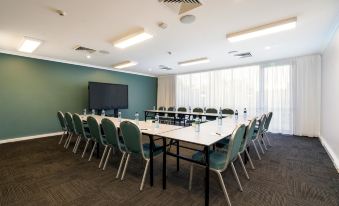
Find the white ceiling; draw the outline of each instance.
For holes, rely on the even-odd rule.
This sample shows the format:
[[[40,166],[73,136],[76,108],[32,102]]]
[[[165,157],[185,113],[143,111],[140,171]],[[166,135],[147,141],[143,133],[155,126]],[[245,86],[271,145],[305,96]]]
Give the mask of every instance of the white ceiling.
[[[43,45],[35,51],[34,55],[104,67],[110,67],[114,64],[127,60],[138,61],[139,65],[123,70],[154,75],[160,75],[182,73],[219,68],[315,53],[321,53],[327,43],[335,24],[336,17],[339,13],[339,0],[205,0],[204,5],[188,13],[196,16],[196,21],[191,24],[182,24],[179,20],[180,16],[162,5],[156,0],[97,0],[0,0],[0,49],[8,51],[15,51],[24,36],[36,38],[44,41]],[[226,33],[232,32],[294,16],[298,17],[297,29],[255,39],[234,43],[227,42]],[[155,37],[152,39],[123,50],[113,47],[112,40],[138,27],[143,27]],[[99,50],[108,50],[110,55],[96,54],[88,60],[83,53],[79,53],[72,50],[77,44]],[[198,65],[187,67],[178,67],[177,62],[193,59],[207,56],[211,61],[207,64]],[[252,52],[253,57],[245,59],[239,59],[227,53],[232,50],[243,52]],[[68,13],[63,17],[56,14],[52,9],[61,9]],[[164,65],[175,69],[171,71],[163,71],[158,69],[159,65]],[[161,21],[168,25],[166,30],[160,29],[156,24]],[[271,46],[272,50],[265,50],[265,46]],[[172,55],[168,55],[167,51],[171,51]]]

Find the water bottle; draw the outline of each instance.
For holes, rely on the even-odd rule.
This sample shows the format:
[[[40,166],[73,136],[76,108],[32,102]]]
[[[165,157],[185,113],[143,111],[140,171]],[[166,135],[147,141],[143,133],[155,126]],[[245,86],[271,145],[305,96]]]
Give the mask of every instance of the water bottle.
[[[105,110],[102,110],[101,115],[102,116],[104,117],[105,115]]]
[[[159,122],[159,117],[158,112],[155,117],[155,128],[159,128],[160,127]]]
[[[238,110],[235,110],[235,115],[237,118],[238,114]]]
[[[135,122],[138,126],[139,124],[139,113],[137,111],[135,114]]]
[[[203,112],[205,115],[206,113],[206,107],[204,107]]]
[[[92,115],[95,115],[95,111],[96,110],[92,109]]]
[[[119,110],[118,115],[118,121],[121,122],[122,121],[121,117],[122,119],[121,114],[121,112]]]
[[[197,117],[195,120],[195,132],[200,132],[200,119]]]
[[[87,115],[87,112],[86,107],[83,111],[83,115]]]
[[[219,109],[219,113],[222,113],[222,108],[220,107]]]
[[[156,110],[156,108],[157,107],[153,106],[153,110]]]
[[[191,106],[189,106],[189,113],[191,113]]]
[[[244,108],[243,115],[244,119],[247,119],[247,110],[248,109]]]
[[[217,119],[218,123],[218,126],[221,126],[222,124],[222,113],[220,109]]]

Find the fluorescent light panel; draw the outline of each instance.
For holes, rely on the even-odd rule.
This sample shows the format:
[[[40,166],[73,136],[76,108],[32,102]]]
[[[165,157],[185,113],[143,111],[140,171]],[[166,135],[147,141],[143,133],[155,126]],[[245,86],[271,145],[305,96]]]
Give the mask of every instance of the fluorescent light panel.
[[[123,62],[112,66],[117,69],[121,69],[134,66],[137,65],[137,62],[129,61],[125,61]]]
[[[31,53],[35,51],[42,43],[42,41],[40,40],[35,39],[27,37],[24,37],[24,38],[18,49],[18,51],[27,53]]]
[[[205,58],[200,58],[186,61],[180,62],[179,61],[178,65],[183,66],[189,66],[193,65],[207,63],[211,61],[208,58],[204,57]]]
[[[290,18],[274,22],[249,29],[238,32],[227,34],[227,39],[231,42],[236,42],[253,38],[263,36],[288,30],[292,29],[296,27],[297,19],[297,17],[294,17]]]
[[[153,36],[145,32],[144,29],[142,29],[137,32],[129,35],[123,38],[118,40],[119,41],[114,42],[114,45],[115,47],[123,49],[128,47],[142,42],[149,39],[153,38]]]

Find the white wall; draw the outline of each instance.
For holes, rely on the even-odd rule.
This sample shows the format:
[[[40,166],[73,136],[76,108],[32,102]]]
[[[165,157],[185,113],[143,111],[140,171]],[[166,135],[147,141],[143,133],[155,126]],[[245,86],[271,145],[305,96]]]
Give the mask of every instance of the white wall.
[[[322,96],[321,117],[321,140],[336,165],[338,171],[339,173],[339,31],[338,26],[333,38],[326,49],[323,54],[322,71],[322,85],[321,92]]]

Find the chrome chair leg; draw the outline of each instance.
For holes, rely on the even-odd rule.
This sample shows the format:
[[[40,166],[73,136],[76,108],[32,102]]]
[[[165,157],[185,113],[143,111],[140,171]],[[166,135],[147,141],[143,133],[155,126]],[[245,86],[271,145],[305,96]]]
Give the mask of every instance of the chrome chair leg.
[[[123,153],[119,166],[118,171],[116,177],[116,179],[118,179],[122,168],[123,163],[126,153],[127,152],[123,152]]]
[[[73,134],[69,133],[64,144],[64,148],[66,148],[66,146],[69,140],[72,135]]]
[[[268,134],[265,132],[264,134],[267,140],[269,146],[272,147],[271,143],[270,142]]]
[[[99,165],[99,168],[101,168],[103,161],[105,158],[106,153],[108,145],[105,145],[104,151],[101,158]]]
[[[243,161],[240,153],[238,153],[238,157],[239,159],[245,174],[247,179],[250,179],[247,171]]]
[[[83,158],[86,152],[90,139],[87,139],[86,144],[81,157]]]
[[[224,195],[229,206],[231,206],[230,198],[229,198],[224,182],[222,176],[220,172],[216,172],[218,176],[221,188],[222,188]]]
[[[261,145],[260,138],[257,138],[257,141],[263,155],[265,153]]]
[[[72,139],[73,135],[71,135],[66,146],[66,148],[67,150],[69,146]]]
[[[256,152],[259,159],[260,161],[261,159],[261,157],[256,146],[255,141],[256,140],[252,140],[252,142],[254,146]]]
[[[149,165],[150,160],[148,158],[146,161],[146,165],[144,171],[141,184],[140,186],[140,190],[141,192],[144,186],[144,184],[146,177],[147,172]]]
[[[107,163],[111,153],[112,149],[112,147],[110,147],[110,148],[107,155],[103,168],[104,171],[106,168]],[[114,152],[114,147],[113,150]]]
[[[255,168],[250,156],[248,151],[249,150],[245,149],[245,152],[248,158],[252,169],[254,170]]]
[[[264,148],[267,152],[267,147],[265,142],[264,135],[262,133],[261,138],[262,142],[264,146]]]
[[[81,140],[82,140],[80,136],[80,138],[79,141],[75,149],[74,153],[76,154],[80,144]]]
[[[233,162],[231,162],[231,167],[236,180],[240,189],[240,191],[243,191],[243,189],[238,176],[235,168]]]
[[[97,142],[94,143],[89,159],[88,158],[88,162],[89,160],[90,162],[93,155],[94,151],[97,145]]]
[[[58,143],[60,145],[63,139],[63,138],[67,132],[65,131],[64,131]]]
[[[79,135],[74,146],[72,152],[75,153],[75,149],[76,149],[81,139],[81,138]]]
[[[189,185],[189,191],[191,191],[192,187],[193,172],[194,167],[193,169],[194,165],[192,164],[191,163],[190,170]]]
[[[121,180],[123,180],[125,176],[126,171],[129,161],[130,155],[132,154],[128,154],[126,160],[125,164],[121,178]]]

